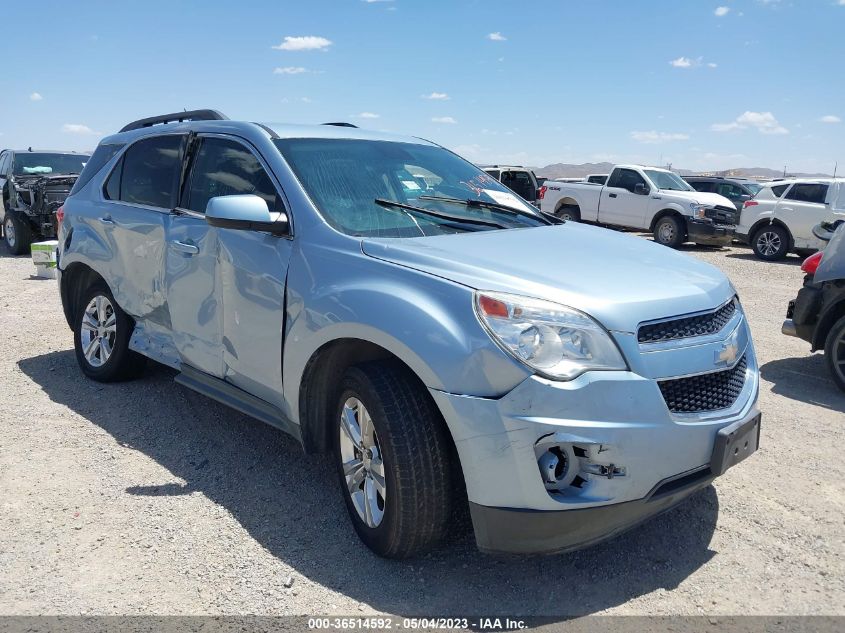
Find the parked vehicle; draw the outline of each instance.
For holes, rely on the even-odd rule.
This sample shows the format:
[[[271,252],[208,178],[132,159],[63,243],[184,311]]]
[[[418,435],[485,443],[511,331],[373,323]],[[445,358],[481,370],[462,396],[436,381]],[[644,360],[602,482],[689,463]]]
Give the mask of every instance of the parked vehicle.
[[[783,259],[790,252],[806,253],[818,250],[825,245],[813,232],[813,227],[824,221],[834,221],[845,216],[845,179],[792,179],[764,184],[753,199],[745,202],[736,231],[737,238],[749,243],[757,258],[770,261]]]
[[[606,184],[609,174],[590,174],[585,177],[584,181],[590,183],[603,185]]]
[[[0,207],[0,223],[7,246],[14,255],[28,253],[31,242],[41,239],[53,239],[56,235],[56,211],[66,198],[89,157],[85,154],[27,149],[29,150],[5,150],[0,153],[0,189],[2,196]]]
[[[490,165],[481,167],[484,171],[500,182],[528,202],[535,203],[538,199],[538,194],[541,187],[538,183],[537,179],[533,171],[521,166]]]
[[[697,191],[716,193],[730,200],[735,206],[737,210],[741,211],[744,203],[754,197],[761,189],[762,185],[746,179],[702,176],[688,176],[683,179]]]
[[[717,194],[697,192],[674,173],[664,169],[627,165],[615,166],[604,186],[588,183],[552,184],[548,182],[541,204],[542,210],[568,220],[593,222],[608,225],[652,231],[656,242],[676,248],[686,241],[709,245],[727,245],[731,243],[737,212],[729,200]]]
[[[467,500],[477,542],[484,551],[546,552],[576,549],[609,537],[686,498],[756,450],[760,425],[757,360],[743,309],[729,280],[714,267],[634,237],[546,217],[482,170],[429,141],[345,127],[263,125],[231,121],[212,110],[165,115],[133,123],[101,142],[64,208],[59,237],[59,289],[81,372],[95,380],[112,381],[137,375],[147,357],[177,369],[176,382],[287,431],[310,453],[331,453],[351,521],[361,540],[383,557],[413,556],[455,529],[454,520]]]
[[[830,241],[826,247],[803,262],[802,269],[806,274],[803,285],[795,300],[790,301],[782,330],[784,334],[800,338],[810,343],[812,353],[822,348],[830,372],[837,386],[845,392],[845,219],[832,223],[822,223],[814,232],[821,241]]]

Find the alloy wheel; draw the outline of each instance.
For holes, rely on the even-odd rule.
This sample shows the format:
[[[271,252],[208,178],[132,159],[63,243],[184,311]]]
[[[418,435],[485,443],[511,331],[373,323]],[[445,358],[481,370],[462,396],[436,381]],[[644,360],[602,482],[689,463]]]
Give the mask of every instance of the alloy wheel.
[[[339,428],[340,438],[340,454],[347,491],[360,518],[369,528],[379,527],[384,517],[386,494],[385,469],[380,446],[371,417],[365,406],[356,397],[351,397],[346,400],[341,411]]]
[[[4,231],[6,242],[10,249],[14,249],[16,245],[16,233],[15,226],[13,221],[10,217],[5,220],[4,227]]]
[[[96,295],[88,304],[83,313],[80,328],[80,339],[84,356],[88,363],[94,367],[100,367],[107,362],[113,352],[116,335],[116,316],[114,307],[108,297],[101,295]]]
[[[782,244],[780,236],[774,232],[768,231],[760,234],[757,239],[757,248],[760,253],[766,256],[772,256],[779,252]]]

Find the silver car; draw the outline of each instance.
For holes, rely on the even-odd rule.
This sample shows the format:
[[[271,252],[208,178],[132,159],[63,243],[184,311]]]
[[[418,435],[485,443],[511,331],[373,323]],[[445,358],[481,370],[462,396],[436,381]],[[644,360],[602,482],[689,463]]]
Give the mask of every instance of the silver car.
[[[367,546],[386,558],[414,556],[452,533],[467,503],[479,549],[519,553],[568,551],[600,541],[674,505],[756,450],[759,436],[758,365],[743,308],[729,279],[710,266],[636,237],[547,217],[477,167],[434,143],[338,125],[274,126],[230,121],[216,111],[193,111],[141,120],[102,140],[63,209],[59,238],[60,291],[80,367],[92,380],[111,381],[137,376],[148,358],[179,370],[175,381],[292,434],[308,453],[331,453],[352,525]]]

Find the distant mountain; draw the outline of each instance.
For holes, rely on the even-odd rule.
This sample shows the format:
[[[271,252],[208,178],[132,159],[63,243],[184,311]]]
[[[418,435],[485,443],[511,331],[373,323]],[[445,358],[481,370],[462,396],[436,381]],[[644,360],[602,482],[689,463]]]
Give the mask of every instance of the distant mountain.
[[[584,177],[589,174],[608,174],[614,165],[606,162],[590,163],[576,164],[556,163],[541,167],[531,167],[536,175],[547,178]],[[726,170],[711,171],[707,172],[677,168],[671,169],[682,176],[706,173],[711,175],[745,177],[751,178],[770,179],[783,177],[783,171],[760,167],[739,167]],[[815,173],[787,173],[788,177],[832,177],[828,174]]]

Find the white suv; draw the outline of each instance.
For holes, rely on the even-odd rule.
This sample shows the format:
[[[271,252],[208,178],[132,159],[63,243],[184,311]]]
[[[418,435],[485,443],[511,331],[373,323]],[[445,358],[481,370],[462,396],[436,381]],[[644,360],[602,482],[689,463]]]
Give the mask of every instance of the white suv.
[[[748,241],[757,257],[770,261],[782,259],[790,252],[820,250],[824,245],[812,232],[812,228],[821,222],[845,218],[845,179],[802,179],[777,181],[765,184],[753,199],[744,203],[736,233],[738,238]]]

